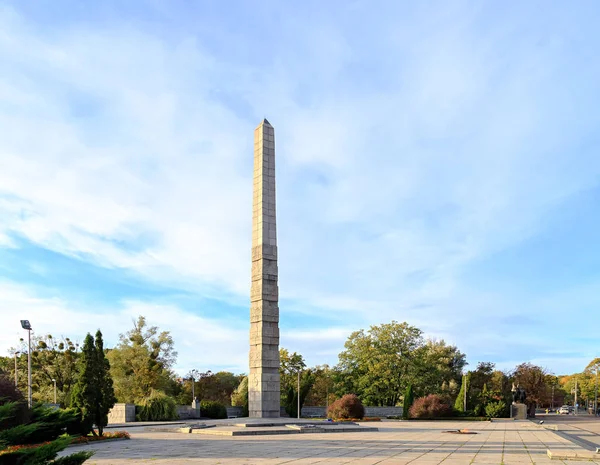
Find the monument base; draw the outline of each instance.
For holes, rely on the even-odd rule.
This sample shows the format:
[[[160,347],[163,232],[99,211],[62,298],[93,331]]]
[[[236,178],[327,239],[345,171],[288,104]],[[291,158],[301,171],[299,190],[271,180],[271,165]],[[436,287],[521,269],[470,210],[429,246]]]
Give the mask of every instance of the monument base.
[[[519,403],[513,403],[511,406],[511,418],[515,419],[516,420],[526,420],[527,418],[527,407],[525,404]]]

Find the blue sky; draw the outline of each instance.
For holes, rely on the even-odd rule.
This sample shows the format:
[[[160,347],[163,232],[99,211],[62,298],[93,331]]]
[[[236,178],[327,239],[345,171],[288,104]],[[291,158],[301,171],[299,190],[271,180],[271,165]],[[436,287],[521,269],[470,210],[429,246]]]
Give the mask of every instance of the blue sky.
[[[247,370],[253,128],[266,116],[276,130],[282,346],[303,353],[309,364],[335,363],[349,332],[395,319],[419,326],[429,336],[457,344],[473,366],[484,359],[508,369],[530,360],[558,373],[580,371],[598,352],[598,309],[600,305],[600,249],[598,245],[600,186],[600,64],[596,58],[600,36],[596,23],[600,8],[594,1],[566,5],[544,2],[399,2],[383,1],[275,2],[110,1],[86,3],[71,1],[25,2],[0,0],[0,351],[6,352],[21,335],[18,319],[29,318],[37,331],[82,339],[87,331],[102,328],[110,346],[139,313],[174,335],[179,356],[178,368]]]

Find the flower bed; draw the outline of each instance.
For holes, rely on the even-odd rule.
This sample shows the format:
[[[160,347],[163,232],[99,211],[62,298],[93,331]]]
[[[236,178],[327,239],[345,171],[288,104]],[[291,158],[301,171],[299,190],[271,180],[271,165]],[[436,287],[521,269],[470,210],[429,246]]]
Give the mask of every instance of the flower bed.
[[[410,418],[409,421],[490,421],[490,419],[486,417],[468,417],[462,416],[460,417],[445,417],[423,418]]]
[[[130,439],[129,433],[125,431],[118,431],[116,432],[106,432],[101,436],[94,436],[92,435],[76,437],[71,441],[71,445],[80,444],[86,444],[90,442],[94,442],[107,440],[114,439]]]
[[[20,450],[27,449],[37,448],[51,443],[51,441],[47,441],[45,442],[36,444],[20,445],[9,446],[2,450],[0,450],[0,456],[3,455],[15,452]]]

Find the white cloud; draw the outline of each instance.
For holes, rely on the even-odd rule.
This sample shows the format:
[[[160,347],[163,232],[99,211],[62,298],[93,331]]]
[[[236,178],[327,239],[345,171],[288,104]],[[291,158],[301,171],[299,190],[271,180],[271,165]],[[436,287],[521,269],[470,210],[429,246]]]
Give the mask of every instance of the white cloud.
[[[93,334],[98,328],[102,330],[106,346],[111,347],[118,343],[118,335],[133,327],[133,320],[140,315],[145,316],[148,324],[170,332],[175,342],[175,347],[179,354],[176,369],[182,374],[192,368],[208,370],[217,367],[242,372],[247,372],[248,348],[248,331],[244,328],[240,328],[238,322],[217,321],[188,313],[173,305],[156,304],[148,301],[124,301],[115,308],[108,309],[100,305],[91,307],[57,298],[39,297],[33,288],[0,281],[0,301],[2,321],[0,328],[0,348],[6,349],[18,346],[20,338],[26,338],[26,332],[20,328],[19,319],[29,319],[34,329],[42,333],[68,337],[76,341],[82,341],[88,331]]]
[[[536,234],[546,218],[564,200],[597,182],[600,165],[578,145],[599,121],[590,111],[585,121],[572,123],[592,105],[584,92],[596,90],[596,83],[577,71],[586,61],[558,40],[545,41],[546,31],[522,33],[520,18],[482,33],[480,12],[447,7],[436,12],[413,9],[401,24],[377,20],[377,31],[363,35],[331,16],[314,23],[311,33],[298,36],[307,19],[302,15],[281,15],[281,40],[256,60],[239,58],[250,48],[248,38],[224,34],[222,47],[239,43],[240,55],[220,56],[185,28],[171,38],[116,21],[102,28],[77,24],[42,32],[7,7],[0,10],[0,59],[5,65],[0,72],[0,162],[0,222],[0,245],[10,244],[7,234],[15,232],[44,247],[107,266],[128,268],[149,279],[181,286],[211,297],[246,302],[249,286],[252,127],[265,115],[275,124],[277,144],[281,296],[296,302],[287,308],[314,315],[326,310],[334,318],[352,318],[357,326],[394,319],[415,321],[434,332],[458,338],[451,314],[474,315],[482,309],[465,307],[468,285],[461,281],[463,271],[473,263]],[[357,4],[352,13],[369,25],[375,18]],[[425,304],[432,306],[427,312],[412,309]]]

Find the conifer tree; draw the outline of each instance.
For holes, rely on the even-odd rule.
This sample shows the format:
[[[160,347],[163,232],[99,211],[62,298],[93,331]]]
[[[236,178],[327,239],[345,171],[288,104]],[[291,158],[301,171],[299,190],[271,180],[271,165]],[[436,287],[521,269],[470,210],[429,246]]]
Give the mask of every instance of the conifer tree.
[[[414,395],[413,388],[412,384],[409,384],[406,390],[404,395],[403,406],[403,410],[402,415],[403,419],[409,419],[410,417],[409,411],[414,401]]]
[[[104,427],[108,424],[108,414],[110,410],[114,405],[116,401],[113,386],[113,381],[110,372],[110,364],[104,353],[102,333],[98,329],[95,339],[95,347],[97,362],[97,393],[96,391],[97,398],[96,409],[94,417],[94,421],[98,429],[100,437],[102,436]]]
[[[79,362],[79,376],[73,390],[73,406],[80,412],[83,428],[82,435],[93,430],[95,404],[97,397],[95,390],[96,371],[95,367],[97,362],[96,351],[94,344],[94,339],[89,332],[84,340]]]
[[[468,373],[464,375],[463,374],[461,388],[455,401],[455,405],[454,406],[455,410],[462,412],[466,412],[465,404],[464,399],[465,401],[465,391],[467,394],[467,404],[468,402],[469,382],[469,375]]]
[[[104,427],[108,424],[108,412],[114,406],[115,398],[112,379],[110,373],[110,365],[104,353],[102,334],[98,329],[95,340],[89,332],[85,339],[80,359],[79,377],[74,389],[73,404],[81,412],[82,422],[89,431],[96,435],[96,433],[92,428],[93,423],[98,427],[98,435],[102,436]]]

